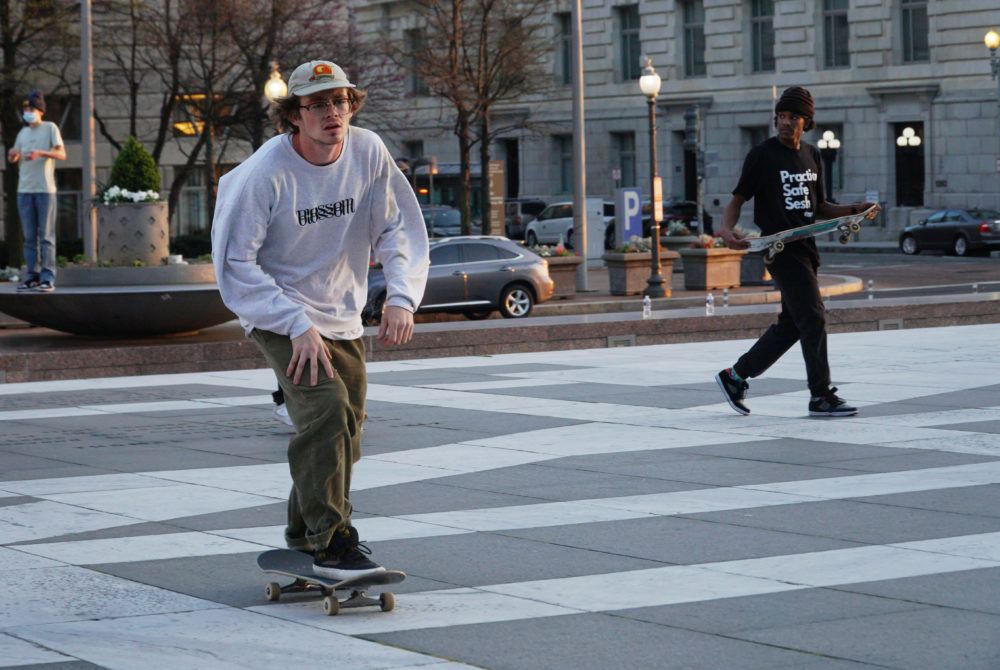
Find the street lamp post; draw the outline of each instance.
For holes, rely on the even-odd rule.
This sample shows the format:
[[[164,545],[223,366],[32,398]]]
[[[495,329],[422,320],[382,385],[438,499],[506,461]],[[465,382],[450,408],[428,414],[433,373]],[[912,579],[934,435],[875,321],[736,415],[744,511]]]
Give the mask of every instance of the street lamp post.
[[[997,81],[998,111],[998,131],[997,135],[1000,139],[1000,56],[998,56],[997,51],[1000,46],[1000,34],[995,30],[990,30],[984,37],[984,42],[990,53],[991,77]],[[999,167],[1000,165],[1000,149],[996,158]],[[1000,166],[997,170],[1000,171]]]
[[[647,97],[649,118],[650,169],[651,191],[651,272],[644,295],[654,298],[661,298],[667,295],[661,270],[660,247],[660,223],[662,219],[662,192],[657,167],[656,142],[656,98],[661,88],[661,79],[653,67],[651,59],[647,57],[643,73],[638,80],[641,93]]]
[[[832,197],[833,187],[832,171],[841,143],[832,130],[828,130],[823,133],[821,138],[817,143],[825,169],[825,179],[826,199],[832,202],[835,202]]]

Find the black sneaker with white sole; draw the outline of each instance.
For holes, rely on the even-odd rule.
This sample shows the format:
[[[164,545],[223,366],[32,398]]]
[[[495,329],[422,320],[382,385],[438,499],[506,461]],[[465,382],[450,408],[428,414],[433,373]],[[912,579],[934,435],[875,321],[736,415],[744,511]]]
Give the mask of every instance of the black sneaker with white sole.
[[[39,285],[39,282],[37,278],[30,278],[17,285],[16,291],[20,292],[33,291],[37,289]]]
[[[836,395],[837,388],[832,388],[825,394],[818,398],[811,399],[808,407],[810,416],[837,417],[844,417],[857,415],[858,408],[849,405],[845,400]]]
[[[42,292],[52,292],[56,289],[52,282],[47,280],[42,280],[36,288],[37,291]]]
[[[732,408],[741,415],[750,415],[750,410],[744,403],[749,386],[745,380],[738,380],[734,379],[731,373],[731,368],[728,368],[718,373],[715,378],[727,401]]]
[[[370,549],[358,541],[358,533],[354,527],[349,526],[337,530],[326,549],[314,552],[313,571],[316,575],[340,581],[354,578],[377,572],[381,572],[386,569],[369,559]]]

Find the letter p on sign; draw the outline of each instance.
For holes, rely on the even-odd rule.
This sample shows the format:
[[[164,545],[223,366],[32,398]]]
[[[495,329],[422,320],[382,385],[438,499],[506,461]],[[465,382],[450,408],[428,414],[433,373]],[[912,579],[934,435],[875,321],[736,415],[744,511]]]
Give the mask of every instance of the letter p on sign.
[[[641,190],[637,188],[618,188],[616,207],[616,246],[620,246],[633,237],[642,237]]]

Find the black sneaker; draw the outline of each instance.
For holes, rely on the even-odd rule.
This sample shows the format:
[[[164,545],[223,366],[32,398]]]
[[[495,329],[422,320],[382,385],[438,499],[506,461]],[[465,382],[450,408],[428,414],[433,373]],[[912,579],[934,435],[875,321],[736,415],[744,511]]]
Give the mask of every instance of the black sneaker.
[[[19,284],[16,288],[17,292],[31,291],[36,290],[39,286],[39,282],[37,279],[31,278]]]
[[[823,396],[816,399],[812,399],[809,404],[809,416],[842,417],[857,415],[858,408],[849,405],[846,401],[836,395],[837,388],[832,388]]]
[[[749,386],[745,380],[737,381],[731,376],[731,367],[719,372],[715,377],[716,381],[723,392],[729,405],[737,412],[742,415],[750,415],[750,409],[742,402],[745,400]]]
[[[313,571],[316,575],[340,581],[358,577],[373,573],[384,571],[384,567],[380,566],[369,559],[370,549],[358,541],[358,534],[355,528],[349,526],[342,529],[338,529],[325,550],[314,552]]]
[[[37,286],[36,290],[43,292],[54,292],[55,288],[51,281],[41,281]]]

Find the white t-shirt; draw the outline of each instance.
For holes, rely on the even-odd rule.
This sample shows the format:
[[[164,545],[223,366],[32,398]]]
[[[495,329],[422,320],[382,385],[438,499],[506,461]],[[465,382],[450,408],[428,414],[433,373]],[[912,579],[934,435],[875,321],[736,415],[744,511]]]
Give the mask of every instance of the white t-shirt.
[[[363,332],[360,314],[367,301],[367,279],[372,249],[382,264],[387,283],[387,303],[414,311],[423,297],[429,264],[426,229],[415,194],[378,135],[368,130],[350,125],[341,156],[332,164],[319,166],[309,163],[293,149],[290,134],[273,137],[243,163],[220,179],[212,236],[214,265],[220,292],[227,307],[237,314],[247,333],[256,328],[296,338],[313,326],[325,337],[333,339],[357,339]]]
[[[36,125],[23,127],[16,137],[13,148],[21,154],[18,164],[19,170],[18,193],[57,193],[55,177],[55,158],[39,158],[35,160],[27,160],[26,155],[33,150],[50,151],[59,146],[63,146],[63,141],[57,125],[51,122],[43,121]]]

